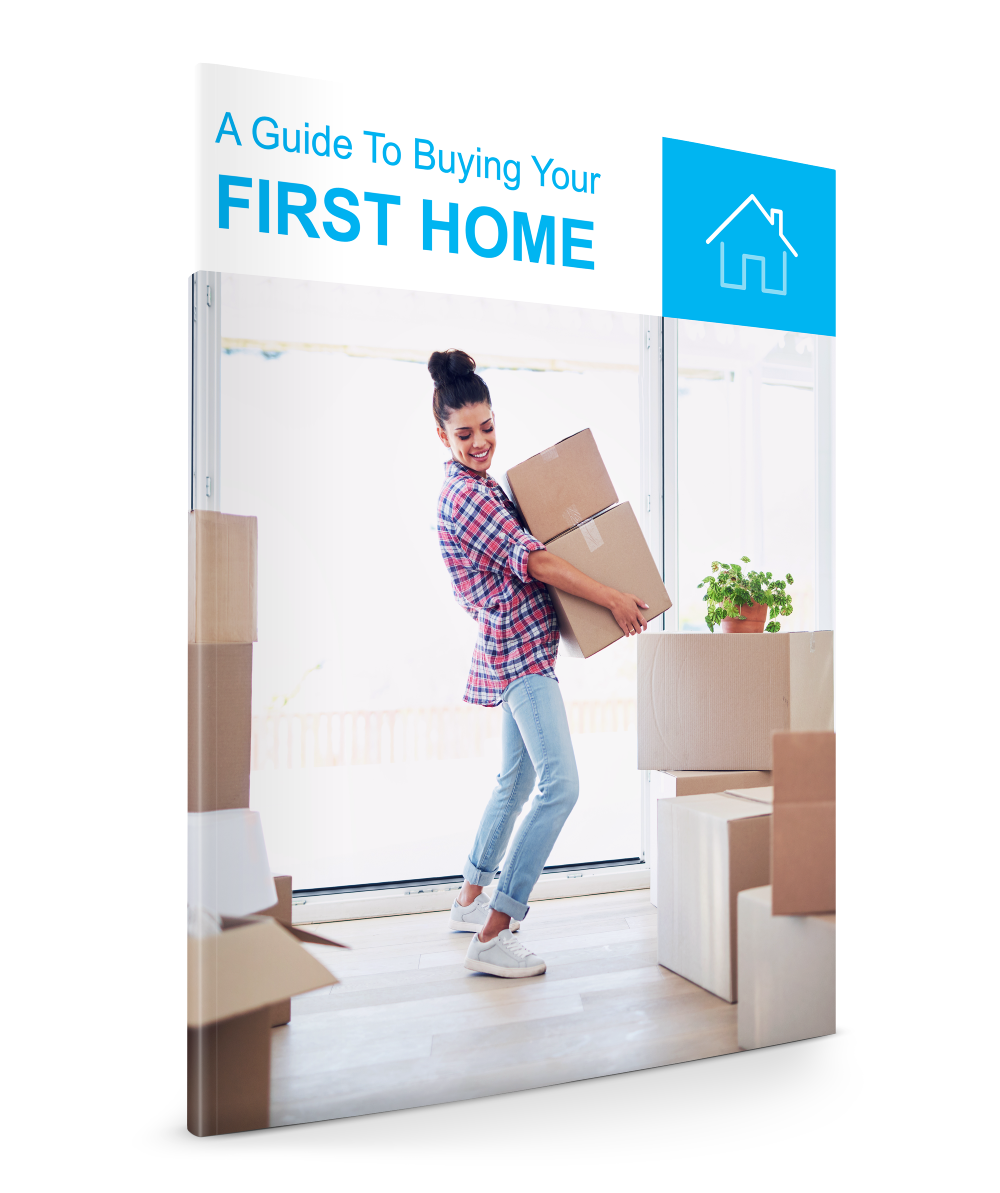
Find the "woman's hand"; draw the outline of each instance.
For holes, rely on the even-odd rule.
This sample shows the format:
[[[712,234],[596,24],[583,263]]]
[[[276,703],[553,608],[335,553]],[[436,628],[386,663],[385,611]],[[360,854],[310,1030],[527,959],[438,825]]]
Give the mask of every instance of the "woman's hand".
[[[606,605],[620,628],[626,636],[640,633],[647,628],[647,623],[640,611],[649,608],[648,604],[642,602],[632,594],[622,592],[612,589],[608,589],[610,599]]]
[[[591,579],[574,566],[545,550],[536,550],[529,555],[527,567],[530,575],[541,583],[549,584],[562,591],[584,598],[609,610],[625,636],[641,633],[648,626],[640,611],[650,607],[632,594],[624,593]]]

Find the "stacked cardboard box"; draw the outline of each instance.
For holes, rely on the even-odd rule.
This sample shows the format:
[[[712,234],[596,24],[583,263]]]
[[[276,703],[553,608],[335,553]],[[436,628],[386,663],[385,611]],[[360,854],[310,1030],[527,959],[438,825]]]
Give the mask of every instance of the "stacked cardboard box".
[[[269,1126],[271,1027],[290,1022],[292,995],[337,982],[331,973],[303,949],[301,942],[335,944],[291,925],[292,878],[271,876],[259,816],[250,809],[252,643],[256,641],[257,519],[204,511],[190,513],[189,642],[189,899],[192,933],[189,937],[189,1129],[200,1136]]]
[[[717,771],[650,771],[649,775],[650,787],[648,831],[645,857],[650,869],[650,900],[654,907],[658,905],[658,869],[659,865],[658,836],[659,800],[694,795],[716,793],[727,790],[730,785],[740,785],[740,789],[733,794],[743,794],[745,789],[768,788],[772,778],[769,771],[749,771],[739,772]]]
[[[833,633],[816,633],[723,636],[648,633],[639,640],[639,767],[654,771],[652,802],[656,810],[656,896],[660,963],[728,1000],[739,1002],[739,1044],[749,1048],[833,1031],[833,942],[834,876]],[[712,783],[717,793],[681,797],[680,774],[695,767],[714,768],[694,781]]]
[[[257,518],[194,510],[189,515],[189,599],[188,812],[204,812],[249,807],[252,653],[252,644],[256,639],[256,592]]]
[[[835,914],[793,916],[773,914],[771,884],[744,891],[738,895],[738,1045],[743,1048],[757,1048],[835,1033],[836,1028],[835,1009],[835,955],[836,919]]]
[[[773,746],[774,760],[773,885],[773,914],[778,915],[808,915],[834,912],[836,905],[835,874],[835,833],[836,749],[834,733],[774,733]]]
[[[774,734],[772,868],[770,884],[740,894],[738,909],[739,954],[740,958],[738,1036],[741,1048],[761,1047],[835,1032],[835,735],[831,732],[785,732]]]
[[[530,533],[545,543],[616,504],[618,496],[604,464],[591,431],[586,429],[563,440],[510,469],[506,475],[507,485]]]
[[[736,900],[740,891],[765,884],[770,872],[770,807],[767,803],[719,793],[658,800],[658,844],[660,856],[658,879],[658,963],[728,1001],[736,1002],[738,977]]]
[[[672,606],[658,569],[629,503],[617,504],[618,498],[589,428],[562,441],[509,470],[506,481],[529,531],[554,555],[566,560],[592,579],[636,596],[650,607],[642,613],[649,622]],[[564,652],[575,657],[589,657],[624,636],[609,610],[548,586],[558,617]]]
[[[833,631],[795,633],[723,634],[645,633],[638,642],[638,708],[639,768],[646,770],[771,770],[772,762],[771,740],[773,731],[830,731],[833,727]]]

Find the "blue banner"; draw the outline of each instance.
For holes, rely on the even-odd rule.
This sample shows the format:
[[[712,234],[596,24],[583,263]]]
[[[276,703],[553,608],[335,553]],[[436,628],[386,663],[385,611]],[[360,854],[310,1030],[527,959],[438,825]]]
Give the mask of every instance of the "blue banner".
[[[835,248],[835,172],[829,169],[672,139],[663,138],[663,316],[828,335],[836,335]]]

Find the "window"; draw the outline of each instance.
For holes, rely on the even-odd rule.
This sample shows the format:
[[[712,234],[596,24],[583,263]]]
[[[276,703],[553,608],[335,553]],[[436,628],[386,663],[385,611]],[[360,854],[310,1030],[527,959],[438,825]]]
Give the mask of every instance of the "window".
[[[678,599],[677,628],[683,632],[705,632],[703,593],[696,587],[710,572],[712,560],[734,563],[746,554],[753,569],[793,575],[794,615],[780,620],[782,632],[832,627],[832,560],[830,411],[832,407],[831,342],[819,336],[679,320],[676,324],[677,534]]]
[[[583,427],[591,426],[622,499],[639,509],[638,317],[535,305],[222,274],[221,457],[216,508],[259,518],[258,643],[254,647],[251,803],[262,815],[272,867],[292,873],[298,890],[454,875],[465,859],[498,768],[500,712],[462,704],[476,625],[454,601],[437,546],[434,512],[446,455],[434,434],[426,360],[432,349],[460,345],[475,355],[495,401],[499,448],[493,474]],[[558,661],[582,777],[581,797],[548,862],[554,866],[637,856],[640,852],[639,784],[635,767],[635,644],[622,642],[589,660]]]

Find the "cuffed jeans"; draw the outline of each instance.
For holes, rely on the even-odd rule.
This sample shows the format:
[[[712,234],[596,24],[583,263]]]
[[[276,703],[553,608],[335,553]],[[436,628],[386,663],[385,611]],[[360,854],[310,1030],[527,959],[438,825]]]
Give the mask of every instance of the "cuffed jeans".
[[[567,717],[558,682],[551,676],[530,674],[511,682],[502,695],[501,768],[496,786],[486,808],[469,858],[464,868],[464,877],[471,885],[486,886],[492,883],[503,860],[501,880],[489,906],[520,921],[527,915],[529,895],[548,858],[565,821],[578,799],[579,780]],[[534,787],[537,775],[538,791],[508,853],[507,849],[515,821]]]

